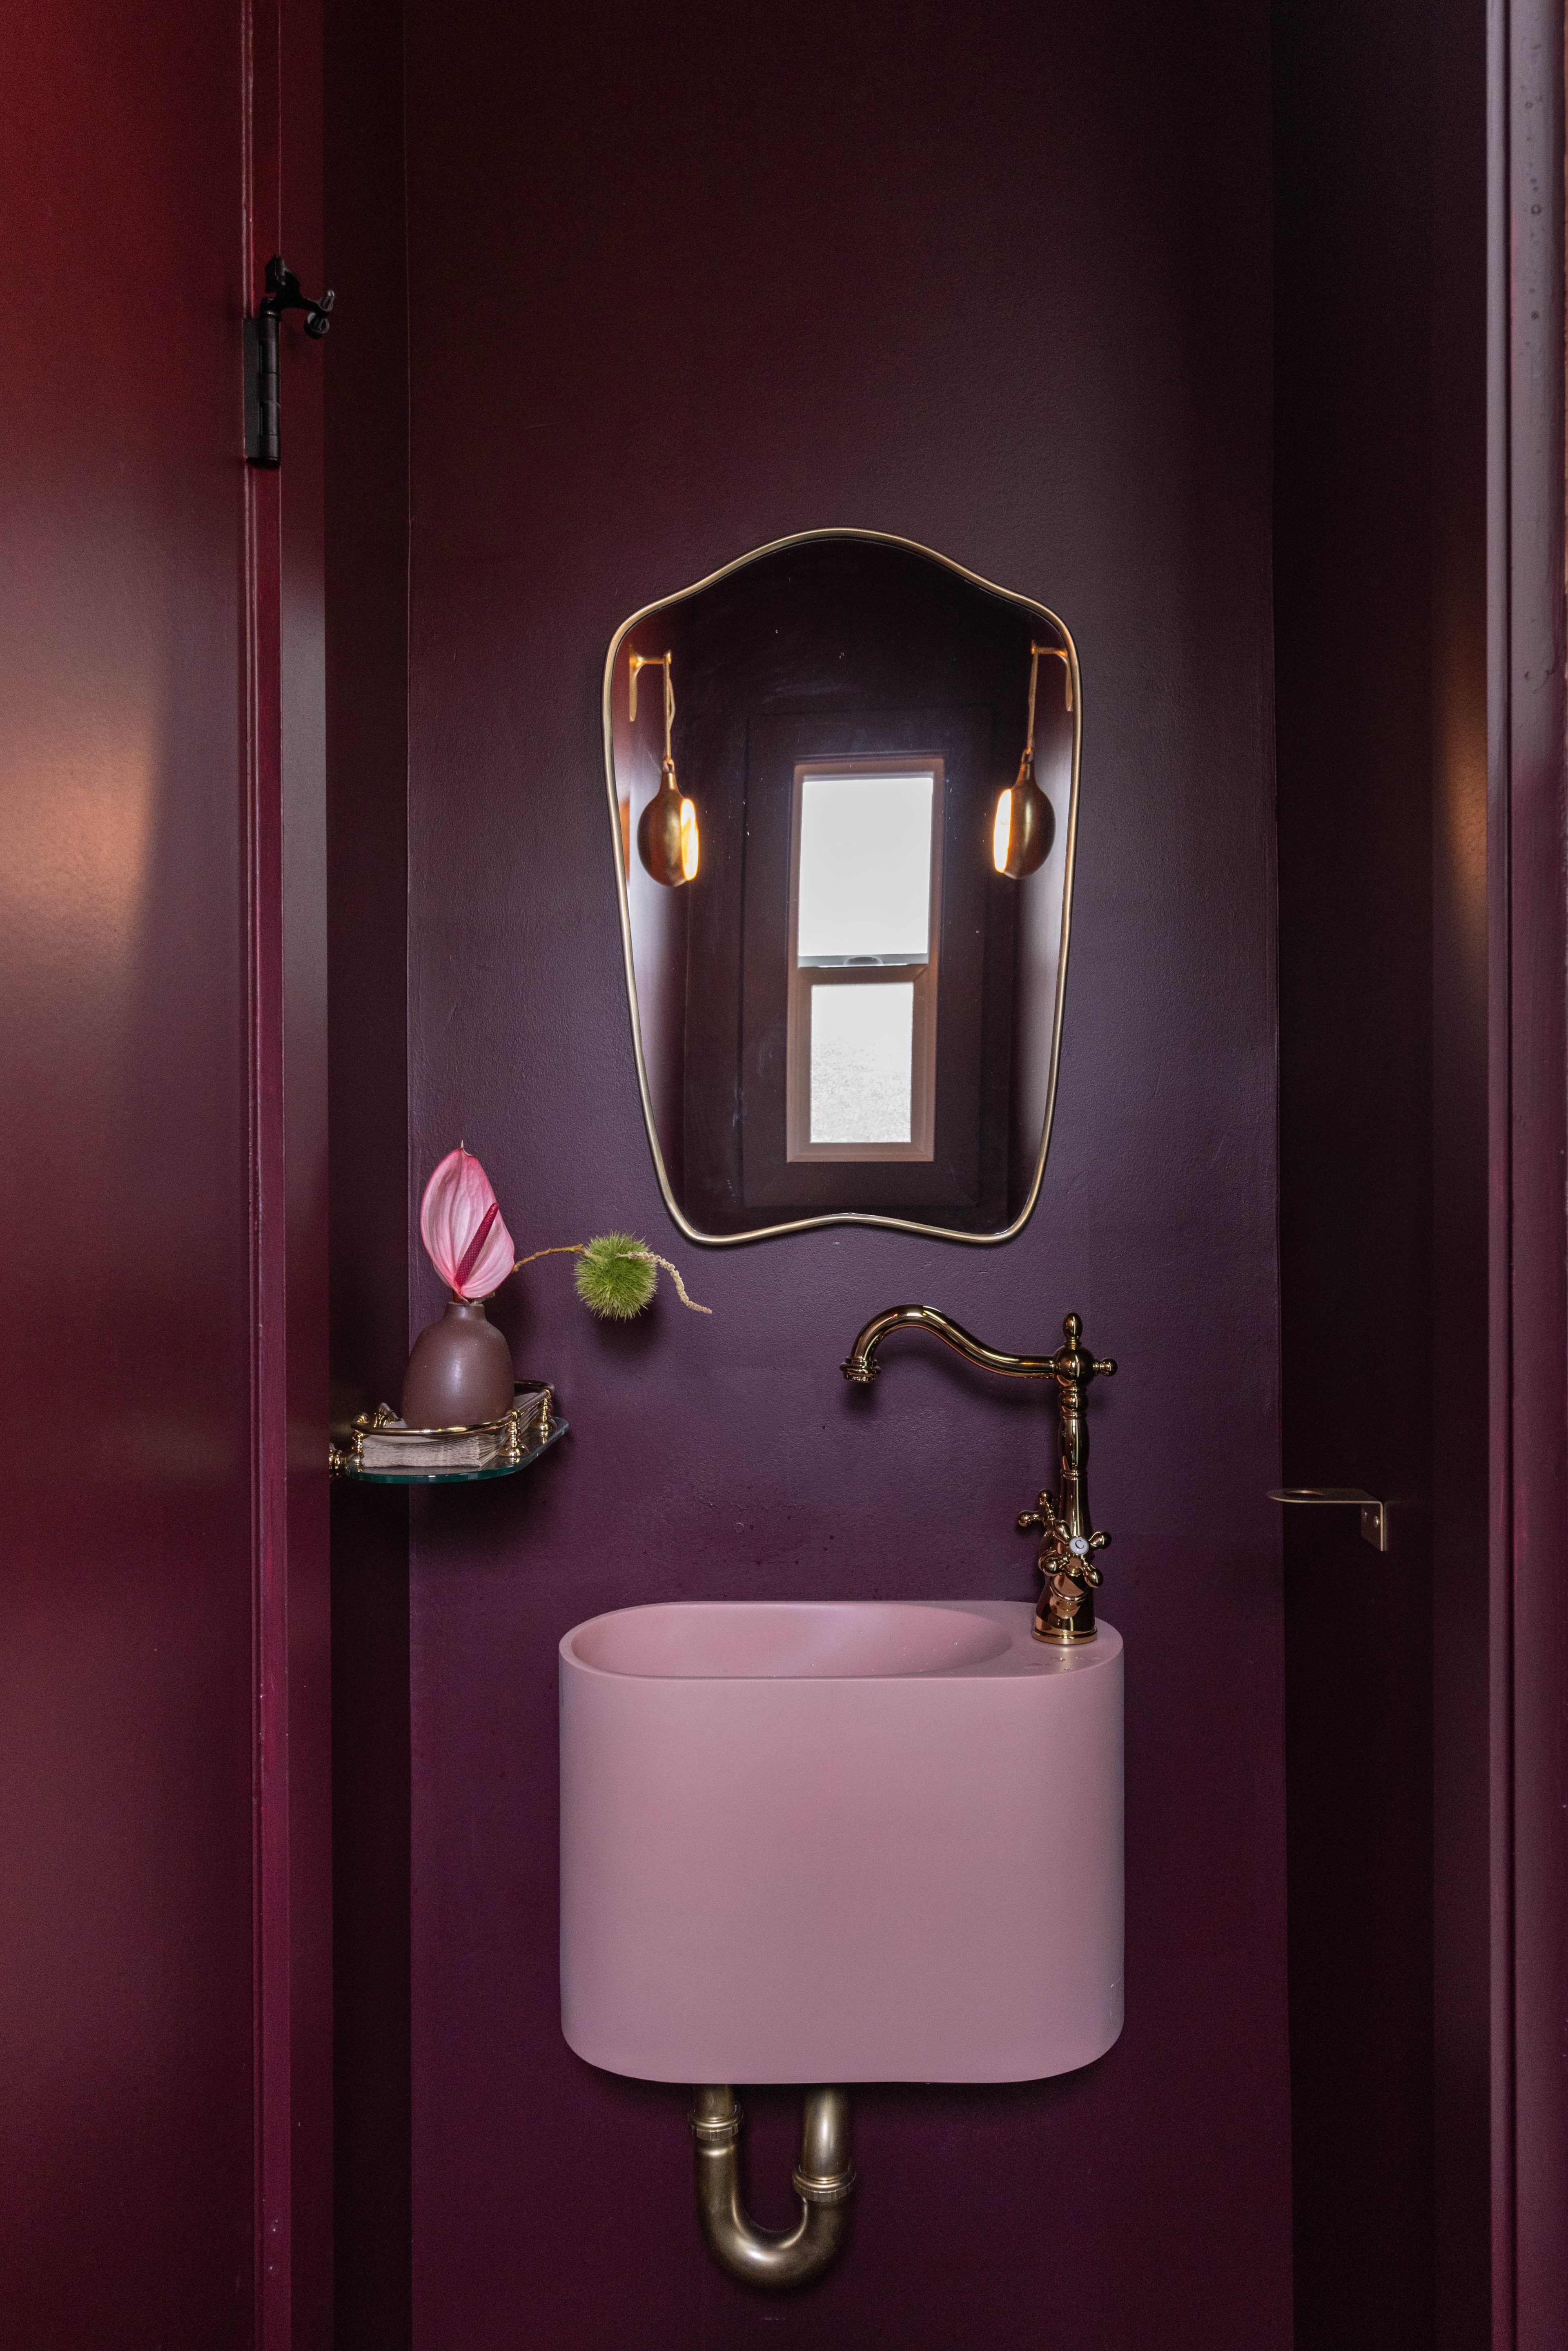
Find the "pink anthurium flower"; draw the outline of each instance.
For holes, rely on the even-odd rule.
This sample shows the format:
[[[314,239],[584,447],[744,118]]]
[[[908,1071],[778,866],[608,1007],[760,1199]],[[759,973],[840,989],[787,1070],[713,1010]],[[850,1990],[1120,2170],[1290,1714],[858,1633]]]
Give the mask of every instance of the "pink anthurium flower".
[[[424,1190],[421,1211],[421,1235],[433,1264],[458,1298],[469,1301],[488,1297],[513,1269],[516,1257],[515,1244],[502,1219],[493,1189],[479,1162],[461,1145],[440,1161]]]

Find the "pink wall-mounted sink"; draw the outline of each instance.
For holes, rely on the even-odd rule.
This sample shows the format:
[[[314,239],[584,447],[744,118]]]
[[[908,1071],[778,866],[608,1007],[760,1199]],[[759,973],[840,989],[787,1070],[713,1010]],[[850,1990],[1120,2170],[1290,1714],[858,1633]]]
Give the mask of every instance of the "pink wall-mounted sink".
[[[1123,2022],[1122,1641],[1111,1626],[1079,1651],[1034,1641],[1027,1603],[667,1603],[617,1611],[580,1625],[560,1642],[562,2026],[570,2046],[597,2066],[646,2079],[695,2083],[1023,2080],[1067,2071],[1102,2054]]]

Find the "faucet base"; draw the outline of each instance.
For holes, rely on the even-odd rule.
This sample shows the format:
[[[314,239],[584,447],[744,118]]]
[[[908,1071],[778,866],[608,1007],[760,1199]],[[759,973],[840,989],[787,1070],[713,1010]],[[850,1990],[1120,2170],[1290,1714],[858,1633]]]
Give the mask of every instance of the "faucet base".
[[[1097,1639],[1097,1629],[1080,1630],[1069,1625],[1048,1621],[1043,1626],[1037,1616],[1031,1631],[1035,1639],[1062,1646],[1085,1646]]]

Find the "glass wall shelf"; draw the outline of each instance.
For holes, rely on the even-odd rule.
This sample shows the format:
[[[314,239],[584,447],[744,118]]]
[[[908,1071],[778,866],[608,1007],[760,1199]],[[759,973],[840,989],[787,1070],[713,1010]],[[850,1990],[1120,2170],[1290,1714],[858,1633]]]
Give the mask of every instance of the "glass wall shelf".
[[[527,1445],[517,1460],[483,1468],[429,1471],[409,1469],[376,1470],[344,1465],[334,1474],[350,1482],[393,1486],[439,1485],[492,1480],[510,1477],[528,1467],[569,1430],[570,1425],[565,1419],[551,1418],[549,1436]]]
[[[528,1467],[569,1431],[570,1424],[553,1411],[553,1392],[539,1383],[517,1383],[517,1403],[504,1421],[489,1426],[507,1433],[507,1449],[502,1457],[484,1466],[423,1468],[409,1460],[383,1464],[366,1463],[360,1455],[365,1438],[403,1439],[402,1448],[437,1444],[442,1439],[470,1435],[465,1431],[405,1431],[385,1405],[373,1416],[361,1416],[344,1446],[332,1445],[329,1458],[333,1479],[385,1486],[412,1486],[484,1482],[512,1476]]]

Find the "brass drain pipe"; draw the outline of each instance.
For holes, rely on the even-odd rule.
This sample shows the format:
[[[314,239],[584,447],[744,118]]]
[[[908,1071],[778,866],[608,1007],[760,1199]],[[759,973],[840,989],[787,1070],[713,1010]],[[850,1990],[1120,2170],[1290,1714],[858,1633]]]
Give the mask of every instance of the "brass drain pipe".
[[[743,2114],[730,2085],[696,2086],[690,2118],[694,2137],[696,2204],[705,2238],[717,2262],[733,2275],[764,2289],[783,2290],[813,2282],[830,2267],[842,2248],[855,2174],[849,2154],[849,2096],[842,2087],[814,2087],[805,2092],[801,2154],[791,2180],[802,2209],[796,2227],[780,2232],[760,2229],[746,2215],[740,2201],[738,2145]]]

